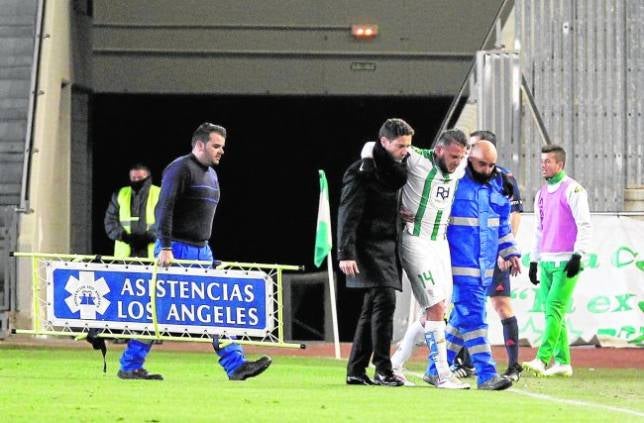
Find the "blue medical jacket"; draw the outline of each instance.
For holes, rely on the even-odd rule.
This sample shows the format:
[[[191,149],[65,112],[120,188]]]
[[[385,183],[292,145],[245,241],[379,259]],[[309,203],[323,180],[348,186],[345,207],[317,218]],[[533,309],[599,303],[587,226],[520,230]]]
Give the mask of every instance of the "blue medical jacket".
[[[521,256],[514,240],[509,222],[510,204],[508,200],[502,193],[502,181],[500,177],[494,177],[489,182],[482,184],[476,181],[472,176],[470,169],[466,168],[465,175],[459,182],[452,208],[450,222],[447,233],[450,249],[454,282],[479,283],[488,286],[491,282],[498,254],[505,259],[513,256]]]

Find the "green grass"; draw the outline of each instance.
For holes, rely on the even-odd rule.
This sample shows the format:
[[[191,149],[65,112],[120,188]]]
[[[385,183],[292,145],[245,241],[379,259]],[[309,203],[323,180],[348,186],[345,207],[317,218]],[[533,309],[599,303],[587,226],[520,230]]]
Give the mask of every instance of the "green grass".
[[[538,379],[524,376],[513,390],[500,392],[437,390],[421,383],[415,388],[354,387],[344,385],[345,362],[330,359],[276,356],[270,369],[260,377],[242,382],[229,382],[219,367],[213,354],[155,351],[150,356],[148,369],[165,375],[165,381],[122,381],[115,376],[120,350],[110,346],[108,353],[108,374],[104,376],[99,352],[89,349],[19,348],[0,344],[0,420],[8,422],[121,421],[155,422],[226,421],[262,422],[267,421],[371,421],[414,422],[489,421],[493,422],[594,421],[644,421],[644,383],[642,370],[575,369],[575,377],[568,379]],[[606,409],[531,397],[530,393],[632,410],[640,416]],[[418,362],[413,370],[423,372]]]

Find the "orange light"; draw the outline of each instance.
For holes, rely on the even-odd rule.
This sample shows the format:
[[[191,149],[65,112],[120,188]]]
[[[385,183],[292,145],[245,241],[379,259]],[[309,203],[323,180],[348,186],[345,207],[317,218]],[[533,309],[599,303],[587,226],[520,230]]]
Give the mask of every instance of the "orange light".
[[[354,24],[351,28],[351,32],[353,37],[357,39],[363,40],[375,38],[378,33],[378,25],[372,24]]]

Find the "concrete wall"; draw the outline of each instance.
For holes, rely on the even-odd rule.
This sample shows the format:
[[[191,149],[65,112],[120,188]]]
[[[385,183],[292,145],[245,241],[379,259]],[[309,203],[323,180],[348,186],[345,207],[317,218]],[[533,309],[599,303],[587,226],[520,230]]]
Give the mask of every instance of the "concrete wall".
[[[474,8],[467,0],[360,1],[316,0],[209,1],[203,0],[180,1],[166,0],[145,1],[96,0],[94,26],[94,71],[96,92],[129,93],[235,94],[426,95],[452,95],[456,92],[500,5],[501,0],[479,0]],[[357,23],[373,23],[379,26],[379,35],[371,41],[357,41],[351,36],[350,26]]]
[[[21,215],[17,250],[25,252],[48,252],[65,253],[70,251],[72,226],[71,216],[72,189],[75,185],[72,181],[72,110],[73,86],[91,86],[88,53],[89,19],[75,3],[65,1],[47,1],[44,13],[44,25],[40,58],[39,89],[41,93],[38,98],[34,120],[34,140],[31,161],[31,176],[29,184],[29,207],[32,212]],[[20,259],[18,271],[18,313],[16,317],[16,327],[25,327],[31,313],[31,261]],[[91,199],[85,198],[84,210],[88,210],[87,203]],[[84,44],[87,51],[81,51]]]

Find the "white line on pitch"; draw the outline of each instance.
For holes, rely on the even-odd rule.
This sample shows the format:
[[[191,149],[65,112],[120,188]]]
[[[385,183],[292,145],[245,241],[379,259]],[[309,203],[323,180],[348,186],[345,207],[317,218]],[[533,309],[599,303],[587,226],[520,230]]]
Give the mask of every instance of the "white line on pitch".
[[[515,388],[512,388],[507,391],[517,394],[523,395],[534,398],[554,402],[583,407],[592,407],[610,411],[628,414],[640,417],[644,417],[644,413],[629,409],[617,407],[595,403],[578,400],[572,400],[560,398],[544,394],[535,393]],[[423,374],[421,373],[406,371],[405,373],[422,379]]]
[[[592,407],[610,411],[628,414],[640,417],[644,417],[644,413],[629,409],[617,407],[585,401],[565,399],[543,394],[530,392],[515,388],[512,388],[508,391],[518,394],[534,398],[555,402],[571,405],[586,407]]]

